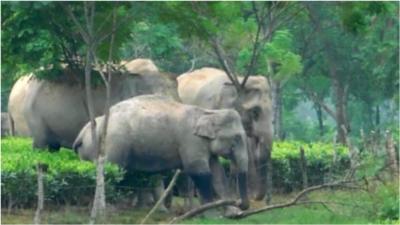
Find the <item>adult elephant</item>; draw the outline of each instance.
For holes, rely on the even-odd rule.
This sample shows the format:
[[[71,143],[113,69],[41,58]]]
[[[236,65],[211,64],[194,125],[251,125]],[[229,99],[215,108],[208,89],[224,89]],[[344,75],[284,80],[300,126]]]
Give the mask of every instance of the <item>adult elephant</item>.
[[[213,68],[204,68],[180,75],[177,79],[178,83],[178,93],[180,98],[183,103],[195,105],[206,108],[213,109],[218,109],[229,108],[237,110],[241,116],[243,125],[249,138],[249,186],[251,187],[256,199],[260,200],[264,198],[267,190],[267,170],[266,166],[269,161],[272,149],[272,124],[271,101],[268,93],[269,87],[266,77],[260,76],[250,76],[245,84],[244,88],[239,93],[224,71]],[[243,78],[239,76],[239,82],[242,83]],[[222,173],[217,168],[216,173]],[[217,183],[222,181],[215,180]]]
[[[66,80],[52,81],[40,80],[31,75],[19,79],[11,92],[15,92],[19,98],[16,98],[11,95],[9,100],[10,116],[15,124],[20,124],[16,127],[17,134],[21,129],[18,127],[27,127],[30,135],[33,139],[33,146],[39,148],[44,148],[49,147],[50,150],[58,150],[61,146],[71,148],[74,140],[83,126],[89,121],[84,85],[70,79],[76,75],[66,67],[63,77],[68,79]],[[166,75],[159,72],[157,68],[151,60],[139,59],[140,63],[136,63],[139,69],[137,69],[133,66],[123,68],[120,72],[116,72],[113,76],[111,84],[111,105],[131,97],[140,95],[158,93],[177,98],[176,83]],[[96,116],[103,114],[106,97],[106,91],[104,85],[98,85],[92,88],[94,99],[93,103]],[[134,59],[129,65],[136,64]],[[152,69],[142,69],[144,68],[154,68]]]
[[[30,134],[28,126],[25,118],[23,115],[24,103],[26,96],[27,90],[29,89],[29,85],[32,75],[27,75],[19,78],[13,86],[9,96],[8,107],[9,114],[9,118],[8,123],[9,121],[10,134],[13,136],[23,136],[27,137],[31,135]]]
[[[242,125],[240,115],[234,110],[229,109],[217,110],[206,110],[196,106],[185,105],[168,98],[155,95],[145,95],[132,98],[121,102],[110,108],[110,115],[107,135],[105,139],[105,148],[107,160],[115,163],[129,171],[137,170],[151,172],[157,172],[179,168],[183,168],[186,173],[192,178],[204,202],[209,202],[213,201],[212,182],[212,175],[210,169],[210,160],[221,156],[232,160],[237,166],[241,201],[239,207],[246,210],[249,206],[247,192],[248,154],[246,144],[246,135]],[[85,160],[95,160],[98,153],[92,144],[90,122],[80,132],[73,145],[74,150],[78,152],[81,158]],[[104,116],[96,117],[97,133],[104,125]]]

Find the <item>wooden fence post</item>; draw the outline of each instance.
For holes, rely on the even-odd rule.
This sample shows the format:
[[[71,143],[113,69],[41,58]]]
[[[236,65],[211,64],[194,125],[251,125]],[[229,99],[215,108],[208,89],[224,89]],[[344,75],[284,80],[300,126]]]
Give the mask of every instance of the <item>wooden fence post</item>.
[[[300,150],[300,163],[302,178],[302,185],[303,189],[306,189],[308,186],[308,181],[307,168],[307,164],[303,147],[301,145]]]
[[[37,207],[34,218],[34,224],[41,224],[41,216],[44,206],[44,193],[43,176],[47,169],[47,165],[43,164],[39,162],[36,167],[37,171],[37,186],[38,184],[37,194],[38,198]]]

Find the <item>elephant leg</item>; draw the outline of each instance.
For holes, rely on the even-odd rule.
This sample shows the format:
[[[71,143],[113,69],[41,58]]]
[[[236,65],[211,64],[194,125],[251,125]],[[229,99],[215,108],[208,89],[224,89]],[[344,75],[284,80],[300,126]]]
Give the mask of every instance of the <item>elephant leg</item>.
[[[266,170],[267,171],[266,178],[266,201],[268,204],[271,203],[272,198],[273,180],[272,178],[273,174],[273,168],[271,154],[272,149],[267,149],[266,155],[267,153],[266,166],[267,167]]]
[[[257,172],[257,162],[255,154],[256,150],[255,143],[253,138],[247,138],[248,154],[249,159],[248,174],[248,190],[251,196],[254,197],[256,196],[259,188],[259,175]]]
[[[227,199],[231,196],[232,190],[230,190],[230,188],[228,184],[228,179],[225,173],[225,171],[223,167],[219,162],[217,157],[211,157],[210,162],[210,167],[212,174],[213,185],[215,192],[218,196],[218,197],[223,199]]]
[[[137,200],[136,207],[141,208],[147,208],[152,206],[153,202],[151,191],[150,191],[147,189],[139,189],[137,193]]]
[[[187,211],[188,210],[193,208],[194,186],[193,182],[187,175],[183,175],[183,177],[182,177],[184,181],[182,185],[180,185],[178,189],[179,193],[179,196],[184,198],[184,207]]]
[[[61,146],[59,142],[57,141],[49,141],[48,147],[50,152],[54,152],[59,151]]]
[[[154,201],[156,202],[161,198],[163,193],[164,193],[165,187],[164,189],[164,184],[162,178],[161,178],[157,180],[158,185],[152,189],[152,193]],[[168,210],[165,204],[165,199],[164,199],[160,206],[158,210],[164,212],[168,212]]]
[[[205,203],[212,202],[213,200],[213,195],[212,180],[212,176],[210,172],[205,172],[203,173],[191,173],[190,176],[192,179],[195,185],[198,189],[201,197],[202,198],[202,202],[203,204]]]
[[[257,152],[256,157],[256,167],[258,180],[256,194],[255,200],[261,200],[265,197],[267,190],[267,162],[265,149],[263,149],[263,146],[258,143],[257,143],[255,151]]]
[[[61,146],[55,135],[48,129],[42,120],[38,120],[36,121],[29,121],[28,125],[29,125],[30,130],[34,131],[36,132],[30,132],[32,133],[33,141],[33,147],[36,148],[44,149],[48,148],[50,152],[58,151],[59,150]]]
[[[168,194],[165,199],[164,202],[164,204],[168,210],[170,208],[172,204],[172,200],[174,195],[174,189],[172,189]],[[166,185],[167,187],[169,184],[169,183],[167,179],[165,177],[162,181],[164,186]]]

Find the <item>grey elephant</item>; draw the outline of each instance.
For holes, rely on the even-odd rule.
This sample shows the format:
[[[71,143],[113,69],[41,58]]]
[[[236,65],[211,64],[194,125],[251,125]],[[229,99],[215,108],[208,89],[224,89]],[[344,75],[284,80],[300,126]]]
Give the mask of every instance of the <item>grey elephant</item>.
[[[32,77],[31,75],[20,77],[13,86],[10,93],[9,98],[8,105],[9,117],[8,124],[9,122],[10,134],[13,136],[23,136],[27,137],[30,136],[28,125],[25,118],[23,114],[24,104],[26,96],[27,91],[30,86],[29,83],[33,81],[31,81]]]
[[[177,79],[178,83],[178,93],[182,103],[196,105],[210,109],[221,109],[228,108],[237,110],[241,116],[243,125],[249,138],[249,184],[257,200],[263,199],[266,193],[267,187],[267,159],[270,157],[272,149],[272,121],[271,102],[268,91],[270,89],[266,78],[262,76],[250,76],[247,81],[244,88],[239,95],[237,90],[224,71],[213,68],[203,68],[180,75]],[[218,178],[215,182],[221,182],[222,178]],[[239,76],[239,82],[241,83],[243,78]],[[216,170],[216,173],[221,170]]]
[[[32,75],[21,77],[13,87],[9,100],[9,111],[11,120],[11,124],[15,134],[24,134],[33,138],[33,146],[39,148],[44,148],[48,147],[52,150],[57,150],[61,147],[71,148],[74,140],[83,126],[89,121],[84,85],[77,82],[72,79],[75,75],[70,69],[65,68],[64,72],[64,76],[68,80],[54,81],[39,80]],[[111,84],[111,105],[131,97],[146,94],[159,93],[177,99],[176,82],[164,74],[160,73],[152,61],[147,59],[138,59],[130,62],[120,72],[116,72],[113,76]],[[106,90],[102,84],[92,88],[94,99],[93,103],[95,115],[98,116],[104,113]]]
[[[241,200],[239,205],[243,210],[249,207],[249,201],[247,195],[247,181],[248,159],[245,132],[243,128],[239,114],[233,110],[206,110],[195,106],[185,105],[168,98],[155,95],[143,95],[123,101],[111,107],[107,135],[105,139],[105,148],[107,160],[115,163],[128,170],[135,170],[153,172],[182,168],[193,180],[204,202],[209,202],[213,200],[212,187],[212,177],[209,160],[221,156],[231,159],[237,165]],[[80,132],[73,145],[74,150],[79,153],[80,157],[85,160],[94,160],[97,156],[97,152],[93,147],[91,136],[90,122]],[[97,132],[103,127],[104,115],[96,118]]]

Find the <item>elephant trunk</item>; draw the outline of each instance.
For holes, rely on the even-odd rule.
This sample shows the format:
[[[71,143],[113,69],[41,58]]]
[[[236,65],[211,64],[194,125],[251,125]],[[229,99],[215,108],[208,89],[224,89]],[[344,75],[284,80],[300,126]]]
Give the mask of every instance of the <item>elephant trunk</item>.
[[[271,159],[272,143],[272,139],[268,136],[257,141],[256,144],[256,151],[258,151],[258,156],[255,161],[256,161],[256,166],[258,183],[256,189],[256,193],[255,200],[261,200],[267,197],[267,202],[269,202],[271,197],[272,181],[272,164]]]
[[[244,144],[241,149],[237,149],[234,153],[234,161],[236,165],[238,178],[239,186],[239,190],[241,201],[239,207],[243,210],[247,209],[249,206],[249,201],[247,187],[247,182],[248,162],[248,157],[247,148],[245,142],[243,142]]]

